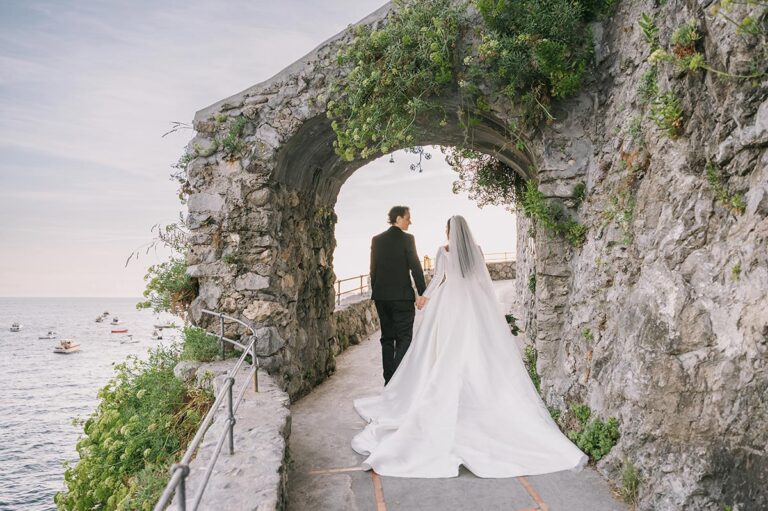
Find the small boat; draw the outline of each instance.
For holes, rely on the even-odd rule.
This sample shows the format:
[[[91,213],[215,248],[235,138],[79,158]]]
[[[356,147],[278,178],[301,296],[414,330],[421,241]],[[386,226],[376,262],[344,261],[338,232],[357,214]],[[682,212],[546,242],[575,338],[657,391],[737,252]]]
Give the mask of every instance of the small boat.
[[[103,322],[103,317],[101,316],[97,316],[95,320],[95,322],[99,323]]]
[[[104,311],[102,314],[103,317],[109,316],[109,312],[108,311]]]
[[[161,330],[165,328],[176,328],[176,325],[171,323],[172,324],[157,324],[153,325],[154,327],[155,328]]]
[[[138,339],[134,340],[132,334],[128,334],[125,339],[123,339],[119,342],[122,344],[138,343],[139,341]]]
[[[162,329],[159,330],[161,331],[155,330],[153,331],[152,338],[154,340],[162,340],[163,338],[162,333]]]
[[[80,350],[80,344],[75,342],[70,339],[63,339],[59,341],[59,345],[53,348],[54,353],[65,354],[76,352]]]
[[[111,333],[127,333],[128,331],[128,329],[113,329],[112,328]]]
[[[10,328],[11,333],[12,332],[18,332],[24,327],[17,322],[13,322]]]
[[[116,316],[112,319],[111,324],[116,325],[120,323],[119,320],[120,319]]]
[[[57,337],[57,335],[55,331],[51,330],[49,330],[46,335],[40,336],[39,335],[39,339],[56,339]]]

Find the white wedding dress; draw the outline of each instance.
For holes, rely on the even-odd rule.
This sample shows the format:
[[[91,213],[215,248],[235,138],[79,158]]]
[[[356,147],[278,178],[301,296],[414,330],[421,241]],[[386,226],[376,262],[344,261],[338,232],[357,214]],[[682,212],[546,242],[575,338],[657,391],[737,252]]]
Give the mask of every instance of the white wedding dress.
[[[354,408],[369,424],[352,440],[352,449],[367,456],[362,465],[386,476],[435,478],[457,476],[461,464],[480,477],[492,478],[542,474],[570,469],[580,470],[588,459],[556,426],[527,374],[520,352],[505,320],[482,255],[462,217],[456,216],[450,220],[449,251],[441,246],[435,260],[435,274],[425,293],[429,299],[420,325],[414,334],[410,347],[397,370],[380,395],[354,400]]]

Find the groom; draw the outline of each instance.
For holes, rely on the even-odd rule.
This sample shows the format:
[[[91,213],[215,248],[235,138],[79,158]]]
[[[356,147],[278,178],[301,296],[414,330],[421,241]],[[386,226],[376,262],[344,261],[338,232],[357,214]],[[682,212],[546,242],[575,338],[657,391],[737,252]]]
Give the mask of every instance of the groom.
[[[422,269],[416,250],[414,237],[406,232],[411,224],[410,209],[404,206],[395,206],[389,211],[388,218],[391,228],[372,238],[370,265],[370,275],[372,295],[380,319],[383,374],[386,385],[394,373],[409,347],[412,337],[415,312],[414,301],[420,310],[426,301],[422,295],[426,287]],[[415,296],[411,280],[411,273],[419,295]]]

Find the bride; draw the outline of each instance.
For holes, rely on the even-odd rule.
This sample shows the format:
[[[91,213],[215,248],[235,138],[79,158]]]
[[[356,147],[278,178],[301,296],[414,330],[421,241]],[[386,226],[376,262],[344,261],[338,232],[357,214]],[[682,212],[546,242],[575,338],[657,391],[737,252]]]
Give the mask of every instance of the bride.
[[[497,299],[481,250],[475,243],[465,219],[454,215],[447,224],[448,246],[439,248],[436,258],[434,276],[424,295],[428,298],[422,322],[417,328],[410,348],[381,395],[354,400],[354,408],[369,424],[352,440],[352,449],[367,456],[362,466],[385,476],[434,478],[457,476],[461,464],[480,477],[493,478],[540,474],[570,469],[582,469],[588,458],[560,432],[531,382]]]

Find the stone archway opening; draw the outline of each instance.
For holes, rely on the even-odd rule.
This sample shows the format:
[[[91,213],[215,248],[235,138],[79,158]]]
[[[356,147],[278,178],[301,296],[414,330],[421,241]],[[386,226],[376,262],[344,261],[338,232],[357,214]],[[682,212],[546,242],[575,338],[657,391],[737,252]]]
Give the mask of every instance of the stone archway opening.
[[[347,72],[335,59],[338,49],[349,42],[349,31],[334,37],[274,77],[198,112],[194,124],[197,134],[189,146],[195,157],[187,167],[190,195],[188,225],[192,233],[188,272],[199,281],[200,291],[191,308],[192,320],[200,325],[206,321],[199,309],[208,308],[243,317],[261,329],[259,346],[264,367],[274,374],[294,399],[308,391],[334,371],[334,275],[332,261],[335,244],[335,202],[344,181],[374,158],[345,160],[334,151],[333,142],[336,136],[325,110],[331,82]],[[520,133],[513,140],[508,127],[514,115],[507,107],[478,110],[463,103],[459,91],[454,88],[435,98],[444,112],[461,112],[474,118],[471,128],[457,116],[416,118],[412,146],[460,146],[494,156],[526,180],[541,181],[532,145],[518,144]],[[524,274],[529,273],[536,249],[529,239],[521,240],[531,224],[520,217],[518,228],[517,261]],[[549,280],[561,288],[567,276],[555,268],[540,285],[546,289]],[[360,22],[365,25],[381,22],[389,10],[389,4]],[[561,259],[568,249],[554,249],[562,241],[544,237],[547,250]],[[553,196],[567,188],[567,180],[557,177],[548,185]],[[546,305],[554,310],[566,294],[558,289]],[[532,293],[520,289],[529,302]],[[556,323],[556,313],[546,315]]]

